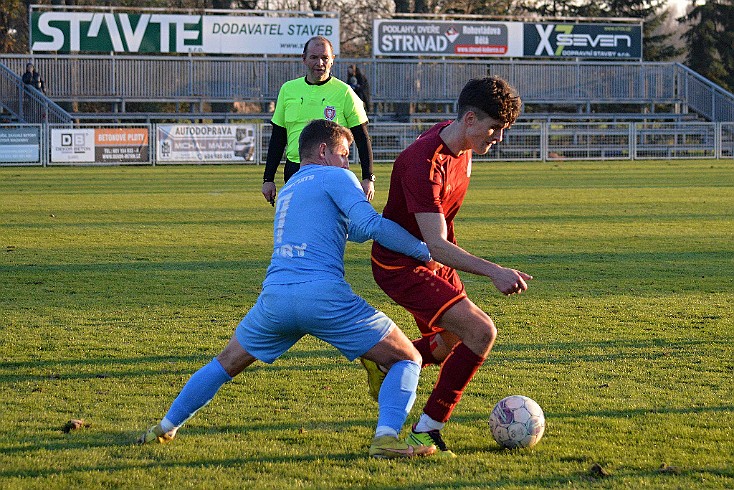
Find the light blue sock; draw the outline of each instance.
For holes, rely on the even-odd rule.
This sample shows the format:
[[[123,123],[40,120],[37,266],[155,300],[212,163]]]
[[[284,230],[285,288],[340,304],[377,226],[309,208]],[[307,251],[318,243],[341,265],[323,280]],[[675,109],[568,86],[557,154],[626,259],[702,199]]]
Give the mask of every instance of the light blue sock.
[[[421,367],[416,363],[409,360],[403,360],[392,365],[382,384],[378,398],[379,411],[377,427],[390,427],[399,435],[416,398],[416,393]]]
[[[174,401],[165,417],[164,421],[171,424],[176,429],[180,427],[200,409],[210,402],[221,386],[232,379],[215,357],[212,361],[193,374]]]

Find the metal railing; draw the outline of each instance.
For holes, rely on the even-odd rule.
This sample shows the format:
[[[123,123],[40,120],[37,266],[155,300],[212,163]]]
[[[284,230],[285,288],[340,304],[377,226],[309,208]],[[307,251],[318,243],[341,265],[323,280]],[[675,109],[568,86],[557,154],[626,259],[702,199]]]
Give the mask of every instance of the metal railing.
[[[518,122],[505,132],[504,140],[485,155],[474,155],[474,161],[619,160],[670,159],[734,159],[734,122],[717,123],[684,121],[680,122],[579,122],[557,121],[553,122]],[[79,124],[71,126],[56,124],[0,124],[0,140],[16,139],[22,142],[14,146],[12,158],[4,159],[0,152],[0,165],[114,165],[121,164],[158,165],[174,163],[210,163],[261,164],[265,162],[272,129],[270,124],[249,122],[233,124],[235,130],[244,125],[252,128],[253,137],[248,159],[211,155],[206,157],[169,161],[165,155],[166,140],[160,140],[159,124]],[[375,163],[390,163],[420,134],[434,124],[427,122],[412,123],[376,123],[369,126]],[[113,130],[143,130],[147,136],[145,150],[135,149],[136,158],[128,158],[130,152],[96,148],[92,133],[98,130],[108,133]],[[75,134],[83,135],[86,157],[82,160],[70,158],[63,142],[65,137],[71,142]],[[199,146],[194,138],[184,142],[192,148]],[[352,159],[356,166],[357,151],[353,148]],[[234,142],[222,140],[222,146],[227,147]]]
[[[22,82],[22,78],[4,64],[0,62],[0,105],[21,122],[30,123],[55,123],[68,124],[72,123],[72,117],[42,92]]]
[[[553,104],[578,107],[579,112],[589,112],[591,104],[668,104],[676,113],[694,112],[711,121],[734,121],[734,96],[686,67],[676,63],[597,62],[585,61],[471,60],[371,59],[337,59],[333,71],[335,76],[345,76],[347,64],[355,63],[362,67],[370,83],[371,98],[374,103],[424,103],[445,104],[448,112],[453,112],[455,100],[467,79],[491,73],[501,75],[516,86],[526,105]],[[115,109],[125,113],[127,103],[156,101],[183,104],[243,101],[262,104],[261,112],[267,110],[267,104],[275,101],[282,82],[303,75],[304,69],[299,58],[278,57],[143,56],[88,55],[32,55],[47,82],[47,94],[55,101],[81,102],[90,101],[118,104]],[[0,54],[0,62],[6,64],[10,73],[21,73],[29,56]],[[18,96],[3,89],[0,101],[7,106]],[[205,112],[200,109],[191,108],[182,112]]]
[[[680,90],[689,108],[694,111],[700,114],[710,121],[734,121],[734,96],[716,84],[703,77],[689,68],[682,65],[677,65],[679,72],[679,80]]]
[[[734,120],[734,97],[682,65],[674,63],[597,62],[585,61],[469,60],[371,59],[337,59],[333,71],[336,76],[344,76],[347,64],[355,63],[362,67],[370,83],[372,100],[377,103],[422,102],[454,104],[458,93],[467,79],[492,73],[503,76],[516,86],[527,104],[588,104],[611,103],[648,104],[658,103],[681,104],[714,120]],[[287,57],[134,56],[94,55],[33,55],[34,61],[45,76],[49,96],[58,101],[101,101],[121,103],[147,101],[196,102],[230,102],[234,101],[273,102],[283,81],[304,75],[300,59]],[[28,57],[21,55],[1,55],[0,59],[13,71],[20,73]]]

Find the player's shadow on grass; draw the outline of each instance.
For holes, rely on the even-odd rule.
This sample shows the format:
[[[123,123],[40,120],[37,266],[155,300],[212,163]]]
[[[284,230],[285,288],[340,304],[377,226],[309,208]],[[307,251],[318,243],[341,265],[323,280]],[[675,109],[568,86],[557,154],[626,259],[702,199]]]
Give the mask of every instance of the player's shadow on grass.
[[[700,341],[690,340],[671,342],[663,339],[635,340],[616,339],[615,340],[542,343],[500,343],[493,349],[492,358],[494,363],[521,362],[541,364],[545,365],[549,363],[568,364],[579,362],[603,362],[641,358],[648,359],[655,355],[667,358],[691,355],[690,348],[699,347],[709,350],[712,345],[719,344],[726,347],[729,343],[726,339]],[[204,364],[219,352],[213,351],[206,354],[176,355],[162,355],[120,358],[100,357],[90,357],[71,359],[0,362],[0,371],[8,371],[14,374],[0,374],[0,382],[43,380],[54,374],[73,379],[95,377],[98,373],[76,373],[58,374],[64,370],[78,367],[100,366],[107,368],[99,373],[110,376],[134,376],[157,373],[176,374],[171,369],[171,363],[182,363],[187,365],[181,374],[189,373],[190,365]],[[328,367],[329,362],[315,366],[298,363],[299,359],[335,359],[333,366],[341,366],[347,362],[334,348],[304,348],[297,344],[272,365],[256,362],[248,371],[259,369],[303,371]],[[139,366],[166,362],[166,368],[122,372],[113,368],[117,366]],[[36,375],[25,375],[17,372],[29,369],[47,369],[52,372]],[[527,351],[527,356],[518,355]]]
[[[125,358],[85,358],[81,359],[17,361],[0,363],[0,383],[27,382],[42,382],[52,380],[81,380],[97,378],[135,378],[141,376],[170,375],[191,375],[195,370],[209,362],[218,352],[203,355],[149,356]],[[257,362],[248,368],[240,377],[246,377],[248,373],[264,370],[275,372],[286,371],[300,371],[319,372],[343,369],[348,362],[336,350],[319,349],[313,350],[289,351],[272,365]],[[318,359],[324,359],[324,363],[300,363],[298,359]],[[47,371],[39,374],[25,374],[30,369],[36,371],[43,370]],[[95,372],[90,372],[90,368],[96,366],[103,368]],[[74,371],[78,367],[84,368],[84,372]],[[135,366],[134,370],[124,370],[130,366]],[[148,368],[141,369],[145,365],[152,365]],[[162,364],[160,367],[152,366]]]
[[[56,440],[40,443],[38,438],[18,441],[18,447],[3,449],[4,454],[23,454],[43,450],[52,457],[54,451],[87,450],[91,448],[108,449],[116,445],[114,457],[124,457],[124,461],[115,464],[106,459],[98,464],[75,464],[66,468],[53,467],[29,469],[0,469],[0,478],[44,478],[56,475],[70,475],[92,472],[113,473],[119,471],[142,470],[157,470],[165,467],[166,471],[187,468],[217,467],[234,471],[246,471],[249,464],[259,468],[262,464],[279,465],[308,464],[324,459],[349,465],[366,460],[366,444],[349,452],[339,452],[327,453],[315,451],[311,454],[270,455],[257,453],[257,446],[249,446],[248,439],[243,438],[237,443],[247,447],[248,454],[230,458],[199,457],[195,454],[182,461],[174,457],[166,457],[164,453],[170,449],[177,451],[176,443],[190,455],[192,443],[201,447],[202,438],[234,438],[232,433],[245,434],[249,431],[276,431],[284,433],[278,440],[282,441],[291,437],[297,437],[299,424],[250,424],[241,426],[226,426],[216,428],[188,427],[185,436],[166,446],[155,445],[141,447],[132,443],[137,435],[128,432],[104,433],[89,431],[65,435]],[[516,478],[482,479],[480,474],[464,481],[458,473],[448,481],[422,482],[421,488],[445,488],[448,483],[453,487],[469,486],[487,488],[499,488],[507,486],[521,487],[525,485],[548,487],[564,485],[574,481],[591,482],[595,479],[586,469],[578,471],[578,465],[587,466],[591,460],[580,458],[565,463],[574,463],[573,471],[558,475],[541,478],[530,476],[525,480]],[[656,468],[644,470],[619,467],[609,478],[649,477],[674,478],[678,475],[711,475],[726,478],[734,478],[734,470],[727,468],[683,468],[677,474],[667,474]],[[532,453],[522,450],[509,451],[493,447],[479,447],[470,446],[461,448],[463,459],[490,454],[493,458],[507,453],[513,458],[524,457],[531,461],[534,457]],[[373,421],[364,419],[334,422],[336,430],[349,430],[356,426],[362,427],[367,432]],[[394,464],[431,465],[437,464],[430,458],[421,458],[411,462],[397,462]],[[442,467],[451,468],[454,464],[458,470],[464,463],[459,459],[454,461],[441,461]],[[387,462],[374,462],[386,471],[392,471],[393,466]],[[156,461],[142,461],[133,458],[149,458],[154,453]],[[708,407],[724,411],[733,407]],[[472,417],[455,417],[455,419],[466,421]],[[385,486],[379,488],[404,488],[404,486]],[[206,448],[202,448],[201,454],[207,454]]]
[[[258,450],[256,445],[249,446],[247,434],[260,433],[279,433],[275,438],[268,437],[275,442],[290,440],[303,441],[304,426],[306,435],[309,431],[326,431],[330,433],[363,429],[366,434],[370,432],[374,425],[374,419],[336,419],[332,421],[321,421],[292,423],[271,423],[238,425],[222,425],[214,427],[187,426],[175,440],[164,447],[182,446],[182,449],[191,450],[192,443],[200,447],[202,441],[208,438],[221,443],[223,438],[247,447],[253,451]],[[142,432],[97,432],[93,427],[64,435],[60,426],[56,437],[43,439],[35,435],[15,438],[15,447],[3,447],[3,455],[22,455],[45,451],[51,454],[55,451],[63,452],[117,447],[116,451],[129,446],[132,451],[150,451],[150,448],[161,448],[159,444],[141,446],[135,442]],[[300,460],[307,462],[317,458],[341,459],[348,460],[364,457],[368,440],[365,439],[364,451],[357,450],[353,453],[316,454],[317,445],[314,444],[314,455],[244,458],[237,461],[283,462]],[[0,478],[9,477],[46,476],[56,473],[56,470],[36,470],[38,471],[0,469]],[[92,467],[88,470],[100,471],[105,469],[100,467]],[[195,462],[190,464],[197,466],[201,463]],[[76,471],[80,468],[76,466],[72,469]]]
[[[290,465],[294,463],[312,463],[326,459],[341,461],[345,464],[352,464],[353,460],[366,458],[364,451],[358,452],[352,453],[335,453],[327,456],[321,454],[269,456],[246,458],[237,457],[220,459],[202,458],[189,461],[176,461],[175,459],[158,456],[154,462],[138,462],[130,461],[113,464],[106,462],[96,465],[75,464],[66,468],[51,467],[40,469],[0,469],[0,478],[45,478],[55,476],[100,472],[112,474],[118,471],[143,470],[159,470],[163,468],[167,471],[174,471],[178,468],[187,468],[198,469],[205,467],[229,468],[234,472],[241,472],[243,465],[252,464],[256,465],[284,463]],[[142,447],[131,448],[136,451],[146,451]],[[140,454],[141,458],[151,456]],[[87,444],[84,448],[90,448]]]

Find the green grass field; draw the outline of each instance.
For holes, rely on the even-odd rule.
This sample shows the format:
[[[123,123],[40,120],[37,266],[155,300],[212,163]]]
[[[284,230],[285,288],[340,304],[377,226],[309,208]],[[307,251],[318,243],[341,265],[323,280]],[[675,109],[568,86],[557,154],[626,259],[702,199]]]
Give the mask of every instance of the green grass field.
[[[396,488],[734,488],[734,161],[477,163],[471,190],[456,225],[461,245],[477,254],[536,276],[523,296],[503,297],[485,280],[464,274],[469,295],[494,318],[500,331],[496,347],[472,383],[443,434],[459,458],[452,460],[378,461],[365,457],[376,419],[376,405],[367,394],[363,371],[325,344],[306,338],[271,367],[259,363],[229,384],[181,430],[173,444],[138,447],[132,441],[162,416],[188,376],[218,353],[257,296],[270,256],[273,210],[259,194],[262,167],[220,166],[73,168],[0,168],[0,488]],[[501,451],[492,439],[486,422],[494,402],[512,393],[530,396],[544,408],[548,425],[543,440],[533,450]],[[413,338],[418,332],[410,317],[383,294],[370,277],[368,244],[347,246],[347,275],[355,290],[392,317]],[[410,422],[416,419],[436,377],[436,367],[424,370]],[[390,166],[378,166],[376,209],[383,209]],[[69,419],[84,419],[90,426],[68,433],[61,431]],[[597,463],[608,475],[591,470]]]

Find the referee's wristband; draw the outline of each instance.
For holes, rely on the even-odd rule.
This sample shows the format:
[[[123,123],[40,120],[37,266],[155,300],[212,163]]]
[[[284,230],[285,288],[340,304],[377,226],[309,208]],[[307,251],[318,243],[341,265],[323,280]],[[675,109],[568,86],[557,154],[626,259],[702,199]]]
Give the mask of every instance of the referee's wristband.
[[[274,179],[270,178],[263,178],[263,184],[269,182],[274,183]]]

